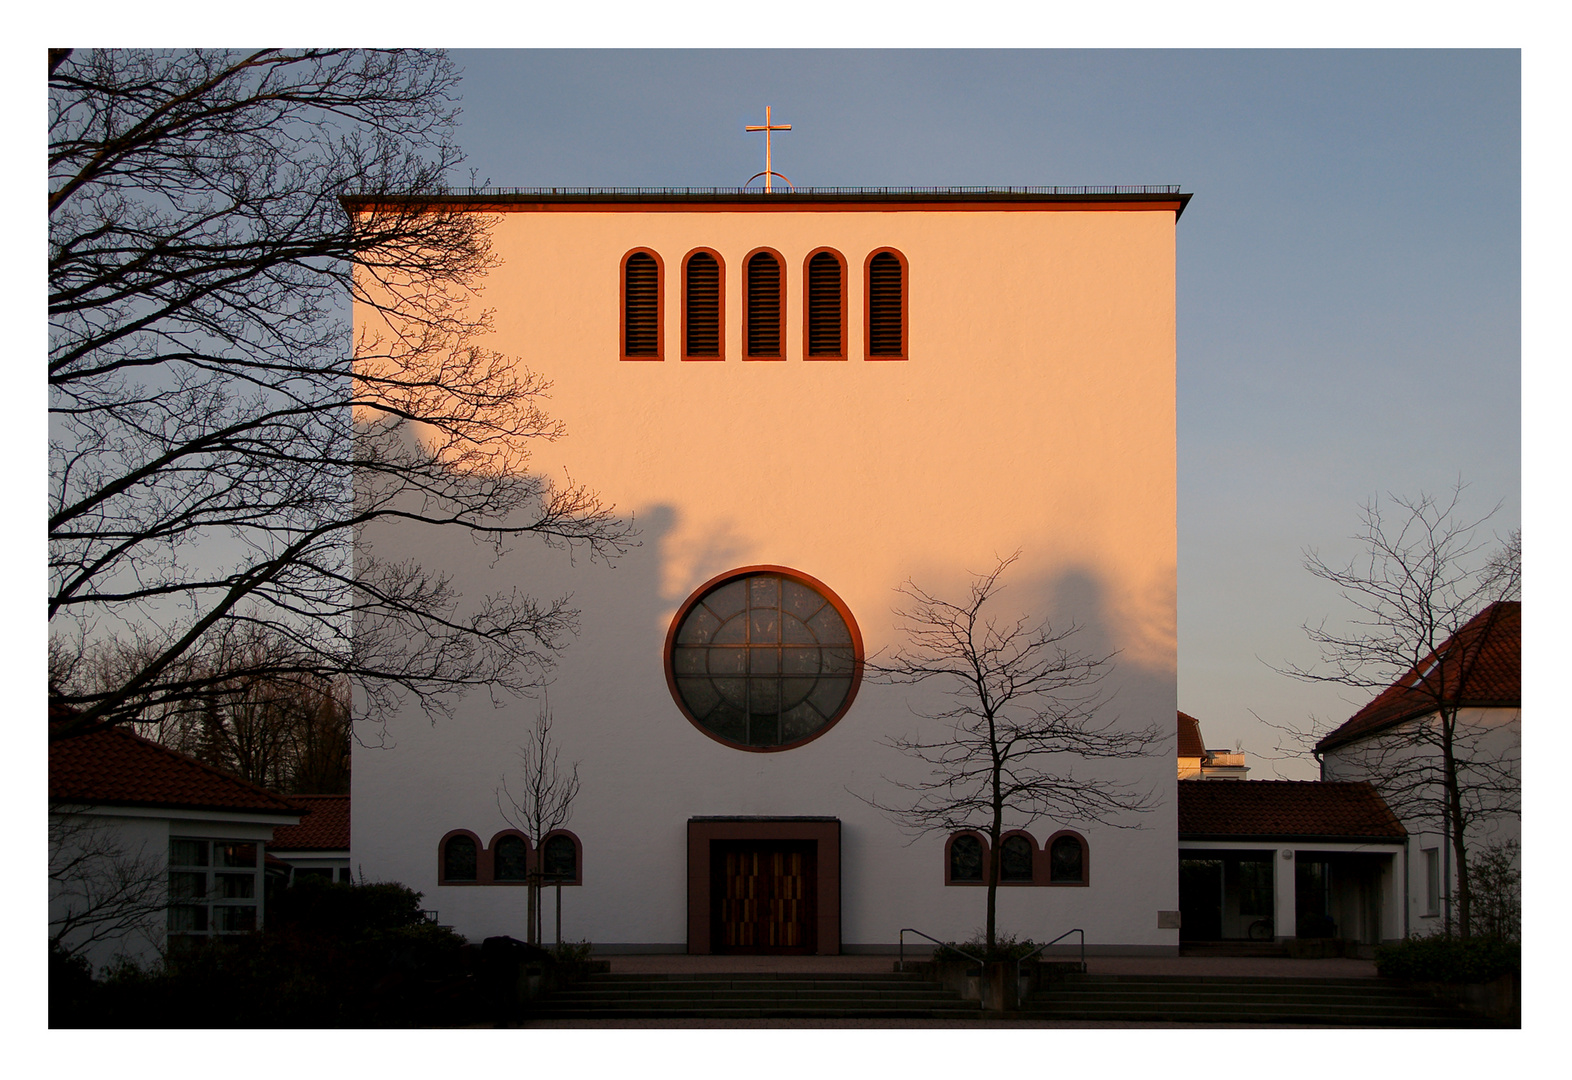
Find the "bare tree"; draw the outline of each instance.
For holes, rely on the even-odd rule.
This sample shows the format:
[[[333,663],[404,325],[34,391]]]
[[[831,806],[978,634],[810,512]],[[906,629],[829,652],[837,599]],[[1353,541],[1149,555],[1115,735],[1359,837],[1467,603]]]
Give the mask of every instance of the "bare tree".
[[[1389,497],[1392,514],[1373,499],[1361,508],[1360,554],[1345,564],[1330,564],[1314,549],[1306,550],[1305,568],[1334,586],[1356,613],[1343,628],[1306,624],[1304,630],[1322,652],[1319,666],[1287,665],[1279,670],[1301,680],[1333,683],[1391,696],[1384,724],[1378,714],[1356,740],[1338,743],[1338,779],[1369,778],[1403,822],[1446,836],[1458,886],[1457,928],[1467,937],[1472,923],[1472,888],[1467,843],[1472,830],[1488,817],[1520,813],[1519,755],[1516,740],[1503,740],[1489,723],[1471,721],[1466,711],[1469,667],[1505,612],[1491,602],[1518,599],[1521,593],[1520,532],[1514,531],[1500,549],[1483,558],[1489,543],[1479,532],[1495,511],[1474,519],[1460,515],[1461,481],[1443,496]],[[1307,730],[1290,730],[1302,750],[1321,748],[1332,725],[1321,721]],[[1446,904],[1445,930],[1452,933],[1453,912]]]
[[[929,778],[914,782],[889,781],[906,796],[895,805],[865,798],[916,835],[976,828],[989,836],[991,854],[986,867],[986,945],[991,954],[996,942],[996,901],[1000,870],[1000,840],[1007,827],[1027,828],[1038,818],[1131,827],[1126,815],[1151,810],[1154,795],[1126,782],[1076,773],[1076,766],[1091,759],[1139,758],[1163,738],[1155,726],[1132,731],[1098,715],[1108,701],[1099,686],[1111,669],[1115,654],[1094,655],[1076,651],[1069,644],[1080,628],[1073,624],[1060,628],[1023,617],[1003,622],[983,612],[1001,589],[1000,578],[1020,552],[1000,561],[991,574],[974,579],[967,601],[957,604],[937,597],[908,581],[898,590],[910,603],[897,614],[908,641],[886,660],[870,659],[865,667],[876,680],[892,684],[936,684],[951,701],[950,708],[918,714],[949,728],[939,738],[891,738],[885,744],[929,766]]]
[[[505,776],[500,779],[496,794],[499,812],[509,825],[525,835],[535,855],[535,862],[528,874],[528,942],[540,945],[542,912],[540,894],[544,878],[544,840],[552,832],[565,826],[571,818],[572,804],[579,791],[578,761],[573,762],[565,773],[559,765],[560,749],[551,738],[552,716],[543,703],[528,742],[518,748],[518,794],[514,793]]]
[[[48,825],[50,946],[68,956],[82,956],[99,942],[140,937],[152,944],[161,943],[160,924],[167,906],[166,864],[160,852],[149,852],[144,845],[132,846],[113,824],[84,812],[84,807],[51,806]]]
[[[535,683],[574,626],[575,612],[562,600],[537,600],[517,591],[464,602],[447,578],[376,554],[362,539],[378,520],[453,528],[501,552],[526,534],[609,558],[621,553],[631,533],[589,490],[527,472],[530,444],[563,434],[539,407],[550,384],[478,344],[491,325],[478,293],[492,261],[488,219],[445,200],[445,175],[461,158],[452,141],[458,72],[441,52],[51,50],[49,64],[50,705],[75,709],[52,739],[135,719],[150,707],[201,703],[257,674],[351,679],[373,720],[410,695],[433,717],[472,687],[519,693]],[[272,651],[263,672],[237,652],[228,671],[197,662],[247,625],[262,625],[291,648]],[[115,679],[81,679],[81,660],[113,635],[127,646]],[[358,341],[348,333],[351,303],[368,315]]]
[[[181,661],[181,675],[204,685],[204,693],[193,699],[140,702],[134,729],[142,736],[269,789],[288,794],[342,794],[348,792],[351,727],[348,685],[342,678],[334,682],[313,673],[291,673],[294,645],[263,624],[243,623],[208,638],[200,651]],[[115,685],[147,660],[147,650],[133,643],[110,638],[74,660],[73,683],[84,693]]]

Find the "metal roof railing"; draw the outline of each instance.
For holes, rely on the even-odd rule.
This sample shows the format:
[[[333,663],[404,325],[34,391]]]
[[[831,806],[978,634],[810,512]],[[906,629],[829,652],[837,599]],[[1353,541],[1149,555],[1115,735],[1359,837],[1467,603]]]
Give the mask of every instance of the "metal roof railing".
[[[1055,196],[1120,195],[1178,195],[1181,191],[1180,185],[1040,185],[1018,186],[975,185],[971,186],[845,186],[800,188],[793,192],[772,192],[770,198],[788,198],[806,196],[846,196],[877,197],[923,195],[1032,195]],[[474,197],[501,196],[707,196],[766,195],[762,189],[746,187],[605,187],[573,186],[498,187],[451,188],[446,194]]]

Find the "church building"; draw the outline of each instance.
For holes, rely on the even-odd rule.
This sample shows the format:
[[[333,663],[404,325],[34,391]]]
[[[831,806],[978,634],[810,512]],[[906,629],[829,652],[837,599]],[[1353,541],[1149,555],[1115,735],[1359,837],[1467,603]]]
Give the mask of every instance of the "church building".
[[[570,595],[580,626],[550,674],[551,736],[582,781],[569,821],[535,850],[498,811],[498,787],[518,788],[518,754],[541,703],[472,694],[434,724],[411,701],[388,724],[382,746],[355,746],[350,860],[358,877],[404,882],[469,939],[525,934],[525,868],[539,867],[561,887],[561,936],[614,951],[851,953],[893,950],[903,927],[962,941],[984,925],[984,891],[974,870],[980,835],[963,830],[914,836],[871,803],[897,804],[928,769],[891,746],[891,739],[943,736],[941,687],[881,683],[865,664],[902,646],[903,582],[954,601],[1012,553],[995,615],[1077,626],[1076,649],[1113,657],[1098,720],[1172,733],[1176,708],[1175,228],[1190,196],[1170,187],[1086,188],[534,190],[441,199],[489,217],[496,264],[482,284],[495,329],[487,345],[552,382],[547,408],[567,437],[532,450],[531,468],[586,484],[637,526],[639,544],[612,567],[522,540],[502,558],[466,539],[380,523],[367,534],[378,555],[441,570],[470,599],[515,588],[544,599]],[[1103,820],[1007,820],[998,927],[1041,942],[1081,927],[1090,953],[1174,954],[1179,946],[1176,751],[1170,734],[1135,759],[1058,762],[1071,775],[1114,780],[1148,797],[1149,810]],[[544,936],[553,939],[557,897],[547,892]]]

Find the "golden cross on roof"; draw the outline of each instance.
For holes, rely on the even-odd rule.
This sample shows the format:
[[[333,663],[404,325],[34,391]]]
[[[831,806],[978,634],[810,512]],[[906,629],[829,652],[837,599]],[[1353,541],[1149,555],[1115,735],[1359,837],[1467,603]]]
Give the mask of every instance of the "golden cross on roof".
[[[764,132],[766,136],[766,167],[764,171],[749,178],[749,183],[760,176],[765,178],[765,189],[767,193],[772,191],[772,178],[778,174],[795,190],[788,177],[773,171],[771,133],[776,130],[785,131],[791,130],[791,124],[773,125],[771,118],[771,107],[766,105],[766,121],[764,125],[745,125],[745,132]]]

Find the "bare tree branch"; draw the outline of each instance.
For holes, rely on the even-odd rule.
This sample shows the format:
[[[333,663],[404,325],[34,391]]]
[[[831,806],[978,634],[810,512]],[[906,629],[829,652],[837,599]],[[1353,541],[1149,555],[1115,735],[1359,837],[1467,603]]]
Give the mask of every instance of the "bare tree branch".
[[[1467,841],[1486,817],[1520,814],[1519,750],[1516,740],[1503,741],[1491,723],[1473,718],[1466,708],[1468,671],[1502,610],[1487,605],[1521,596],[1521,533],[1517,531],[1488,559],[1479,558],[1488,545],[1478,534],[1495,511],[1476,518],[1461,515],[1462,481],[1442,496],[1388,497],[1392,513],[1374,499],[1361,507],[1360,554],[1345,564],[1331,565],[1312,549],[1306,551],[1305,569],[1333,585],[1355,613],[1344,628],[1305,624],[1306,635],[1321,648],[1319,665],[1284,664],[1278,671],[1305,681],[1329,682],[1380,693],[1372,707],[1391,719],[1374,723],[1356,739],[1338,741],[1335,751],[1337,779],[1369,779],[1405,824],[1446,835],[1458,879],[1458,929],[1469,934],[1472,893]],[[1335,725],[1319,722],[1307,728],[1280,728],[1302,753],[1315,753]],[[1455,925],[1449,904],[1445,913],[1448,934]]]
[[[1115,718],[1098,717],[1107,702],[1099,687],[1111,669],[1115,656],[1079,653],[1069,645],[1080,627],[1019,619],[1003,622],[983,612],[1002,588],[1000,577],[1019,558],[1019,551],[973,582],[967,600],[959,604],[938,597],[908,581],[897,590],[908,602],[897,614],[907,642],[885,660],[869,659],[865,666],[872,680],[899,685],[935,684],[948,697],[950,707],[918,714],[945,726],[945,735],[935,739],[891,738],[885,744],[929,767],[928,778],[914,782],[886,780],[904,795],[893,801],[863,798],[916,835],[976,828],[989,836],[991,853],[987,871],[986,943],[991,952],[996,938],[996,897],[1000,868],[1000,838],[1008,826],[1026,828],[1039,818],[1134,827],[1127,815],[1145,812],[1154,806],[1154,794],[1083,768],[1088,760],[1143,757],[1162,736],[1155,727],[1126,731]]]
[[[470,689],[518,693],[537,683],[575,624],[572,608],[515,592],[465,601],[447,580],[414,564],[381,560],[364,541],[367,527],[381,520],[458,529],[501,551],[526,534],[613,559],[631,544],[631,530],[587,489],[529,472],[530,445],[564,433],[541,409],[550,383],[479,344],[491,326],[479,292],[493,263],[486,216],[430,204],[461,157],[452,143],[458,72],[441,52],[264,49],[259,51],[52,51],[50,57],[50,548],[51,704],[76,710],[53,738],[136,719],[150,706],[187,704],[212,691],[210,661],[240,626],[265,625],[296,646],[283,665],[290,675],[352,680],[374,721],[411,695],[433,717]],[[82,678],[80,658],[116,637],[142,662],[115,682]],[[351,304],[370,314],[356,339],[348,331]]]
[[[530,944],[539,944],[540,892],[543,880],[543,843],[550,833],[565,826],[571,817],[572,805],[580,789],[577,760],[564,772],[559,766],[560,749],[551,738],[552,717],[544,701],[528,742],[520,746],[518,752],[518,795],[514,794],[505,776],[500,779],[496,794],[499,812],[509,825],[526,836],[535,854],[535,866],[529,876],[528,936]]]

